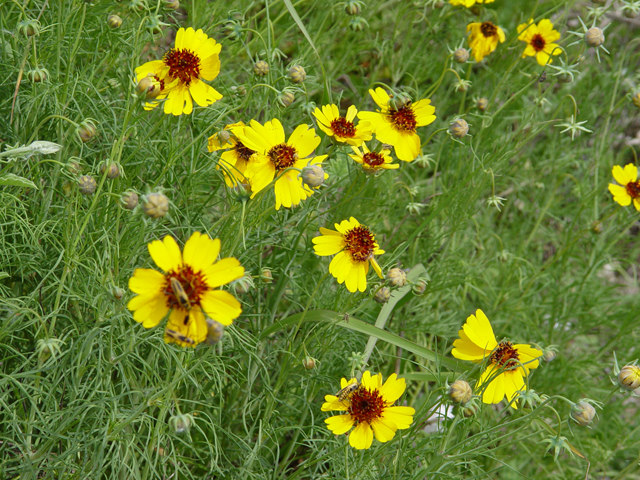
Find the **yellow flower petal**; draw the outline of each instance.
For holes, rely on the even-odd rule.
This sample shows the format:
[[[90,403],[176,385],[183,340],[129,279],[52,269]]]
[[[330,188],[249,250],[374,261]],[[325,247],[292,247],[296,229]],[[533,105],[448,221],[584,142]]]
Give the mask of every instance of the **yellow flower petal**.
[[[193,99],[199,106],[206,107],[221,99],[222,95],[209,85],[200,80],[197,79],[192,81],[189,87],[189,92],[193,98]]]
[[[169,236],[165,236],[162,241],[158,240],[151,242],[148,246],[148,250],[152,258],[158,267],[167,272],[176,271],[180,269],[183,263],[180,249],[173,237]]]
[[[240,278],[244,275],[245,271],[244,267],[241,266],[239,261],[236,258],[230,257],[228,258],[222,259],[207,267],[203,271],[207,285],[212,289],[231,283],[231,282]]]
[[[219,290],[210,290],[205,292],[201,300],[202,309],[206,315],[225,326],[230,325],[242,312],[241,306],[238,300],[228,292]]]
[[[347,432],[352,428],[355,423],[351,415],[336,415],[326,419],[325,422],[327,426],[334,434],[339,435],[343,434]]]
[[[369,424],[364,422],[357,425],[354,430],[350,433],[349,438],[349,442],[352,447],[356,449],[366,449],[370,448],[373,440],[373,432]]]
[[[609,184],[608,189],[613,196],[615,201],[622,206],[627,206],[631,204],[632,198],[628,193],[625,187],[613,184]]]
[[[220,251],[220,239],[213,240],[207,235],[195,231],[185,244],[183,255],[184,263],[190,266],[194,272],[198,272],[210,266],[217,258]]]
[[[161,293],[166,281],[165,276],[156,270],[148,269],[135,269],[133,275],[129,281],[129,289],[133,292],[138,294]]]
[[[371,428],[376,438],[379,442],[384,443],[391,440],[395,435],[396,429],[392,428],[380,419],[377,419],[371,422]]]
[[[183,347],[195,347],[206,339],[208,328],[205,318],[199,308],[193,308],[190,312],[180,309],[174,309],[171,313],[165,329],[164,339],[166,343],[175,343]]]
[[[397,429],[407,429],[413,424],[413,417],[415,414],[415,409],[407,406],[392,406],[385,408],[382,419],[386,422],[392,422]]]
[[[397,374],[393,373],[387,379],[384,384],[380,389],[380,394],[384,397],[385,401],[389,403],[393,403],[401,397],[404,392],[406,388],[406,380],[403,378],[397,378]]]
[[[488,319],[482,310],[478,309],[475,315],[471,315],[468,317],[463,329],[469,340],[479,347],[491,351],[496,347],[497,343],[494,333]]]

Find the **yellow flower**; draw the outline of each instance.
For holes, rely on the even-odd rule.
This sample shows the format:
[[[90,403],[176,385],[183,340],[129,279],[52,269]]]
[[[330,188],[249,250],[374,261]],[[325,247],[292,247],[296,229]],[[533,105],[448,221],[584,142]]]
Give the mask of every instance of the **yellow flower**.
[[[476,3],[480,4],[485,3],[492,3],[496,0],[450,0],[450,4],[456,6],[460,6],[460,5],[464,6],[468,8],[472,7]]]
[[[219,53],[222,47],[213,38],[209,38],[201,29],[195,31],[190,27],[179,29],[176,35],[175,46],[164,55],[163,59],[148,62],[135,69],[136,77],[138,83],[143,77],[151,76],[161,84],[162,89],[156,100],[164,99],[164,113],[174,115],[191,114],[193,106],[193,99],[199,105],[205,107],[212,104],[222,98],[221,94],[201,80],[213,80],[218,76],[220,69]],[[158,101],[145,104],[145,109],[151,109],[157,107]]]
[[[137,294],[129,301],[127,308],[133,312],[133,318],[147,328],[156,327],[169,312],[164,338],[166,343],[176,343],[182,346],[194,347],[206,339],[208,326],[205,315],[224,325],[230,325],[241,313],[241,304],[229,293],[216,288],[240,278],[244,275],[244,269],[236,258],[227,258],[217,261],[220,250],[220,239],[211,240],[208,235],[194,232],[186,243],[182,252],[174,239],[170,236],[151,242],[148,246],[149,253],[156,264],[165,274],[152,269],[136,269],[129,281],[129,289]]]
[[[474,23],[470,23],[467,27],[467,32],[471,32],[468,38],[468,41],[475,59],[478,63],[497,48],[498,42],[503,43],[505,40],[505,35],[502,29],[490,22],[486,22],[480,23],[476,22]]]
[[[222,168],[226,183],[230,188],[247,182],[244,175],[248,165],[256,152],[252,149],[248,148],[235,136],[235,132],[240,131],[246,126],[242,121],[225,126],[224,131],[212,135],[208,140],[208,150],[212,152],[224,149],[227,150],[221,154],[217,169]]]
[[[348,144],[354,146],[359,146],[365,141],[371,140],[372,136],[372,127],[367,123],[363,123],[357,126],[353,122],[357,114],[357,110],[355,106],[351,105],[347,111],[346,117],[341,117],[337,105],[324,105],[321,110],[317,107],[313,113],[318,121],[319,128],[328,135],[334,137],[336,141]]]
[[[632,200],[636,210],[640,211],[640,182],[637,181],[638,175],[638,170],[636,166],[632,164],[627,164],[624,169],[617,165],[613,167],[612,172],[613,178],[621,185],[609,184],[608,188],[614,199],[618,203],[622,206],[627,206],[631,204]]]
[[[553,23],[548,19],[543,19],[536,26],[530,18],[528,23],[524,23],[518,26],[517,30],[519,34],[518,39],[527,43],[527,46],[521,57],[535,56],[540,66],[552,63],[550,55],[558,55],[562,52],[558,45],[554,42],[560,39],[560,33],[553,29]]]
[[[371,447],[374,435],[379,442],[387,442],[393,438],[397,430],[409,428],[413,422],[414,408],[405,406],[397,406],[393,405],[405,391],[406,387],[405,378],[398,379],[395,373],[391,375],[383,385],[381,374],[371,376],[370,371],[365,371],[360,385],[345,399],[341,401],[336,395],[325,395],[325,402],[322,406],[322,411],[346,411],[346,414],[333,416],[325,420],[329,429],[336,435],[346,434],[355,425],[354,429],[349,436],[349,442],[352,447],[358,449],[367,449]],[[341,389],[358,381],[354,378],[349,381],[342,377],[341,382]]]
[[[391,99],[385,90],[379,87],[375,91],[370,89],[369,92],[375,102],[380,108],[379,112],[359,112],[358,118],[371,124],[377,139],[381,142],[393,146],[398,159],[405,161],[412,161],[420,154],[420,140],[415,128],[428,125],[436,119],[434,107],[430,105],[431,101],[427,99],[422,99],[415,103],[408,102],[397,108],[390,104]]]
[[[283,126],[277,118],[262,124],[252,119],[249,127],[237,130],[235,134],[244,146],[257,152],[256,156],[248,165],[245,175],[249,180],[253,191],[252,198],[271,183],[277,175],[274,187],[276,199],[276,211],[282,206],[288,208],[298,205],[301,201],[312,195],[313,190],[304,184],[299,177],[299,170],[308,165],[321,164],[327,155],[309,157],[320,143],[320,139],[316,134],[314,129],[305,124],[299,125],[285,143],[285,134]],[[325,180],[329,176],[325,174]]]
[[[399,168],[399,164],[392,164],[393,159],[390,156],[390,150],[386,149],[383,149],[378,152],[371,152],[365,143],[362,144],[362,152],[358,147],[354,146],[352,148],[356,155],[348,154],[353,160],[362,165],[365,172],[374,173],[386,169],[395,169]]]
[[[335,255],[330,264],[329,271],[337,280],[339,284],[345,283],[348,290],[353,293],[357,291],[364,292],[366,288],[366,279],[370,262],[379,277],[383,279],[381,269],[373,256],[385,253],[375,241],[375,235],[365,226],[361,224],[353,216],[348,220],[344,220],[339,224],[335,224],[336,231],[320,227],[321,236],[312,239],[314,246],[315,253],[320,256],[326,256]]]
[[[526,391],[525,378],[531,369],[537,368],[539,363],[537,359],[543,355],[541,351],[525,344],[513,344],[509,341],[497,342],[488,318],[479,308],[475,314],[468,317],[466,322],[459,332],[460,339],[454,341],[452,355],[456,358],[479,363],[488,360],[486,369],[481,375],[476,387],[476,391],[483,391],[482,396],[483,403],[494,404],[501,402],[505,396],[510,403],[519,391]],[[514,408],[518,407],[513,403]]]

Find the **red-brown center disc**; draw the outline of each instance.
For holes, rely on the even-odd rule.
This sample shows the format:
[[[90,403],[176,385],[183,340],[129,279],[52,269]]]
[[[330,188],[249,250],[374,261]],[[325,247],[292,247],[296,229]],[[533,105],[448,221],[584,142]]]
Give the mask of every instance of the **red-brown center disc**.
[[[363,155],[363,163],[371,167],[376,167],[381,165],[385,163],[384,157],[380,153],[374,152],[370,152]]]
[[[483,22],[480,27],[480,30],[484,37],[489,38],[494,37],[497,33],[497,28],[493,23],[489,22]]]
[[[518,362],[519,364],[519,358],[518,351],[514,348],[512,343],[508,341],[504,341],[499,344],[496,348],[491,355],[490,360],[492,364],[496,364],[500,367],[506,367],[504,368],[515,367]]]
[[[639,198],[640,196],[640,182],[629,182],[626,186],[627,193],[634,199]]]
[[[238,158],[244,161],[249,161],[251,157],[254,153],[257,153],[255,151],[245,146],[242,142],[238,141],[237,140],[235,147],[234,146]]]
[[[209,288],[206,283],[203,276],[200,272],[195,273],[189,265],[185,265],[178,271],[172,271],[165,275],[165,282],[163,290],[166,300],[167,307],[171,309],[177,308],[181,308],[181,304],[171,284],[171,277],[179,281],[187,296],[191,306],[200,305],[200,301],[204,294]]]
[[[389,115],[391,118],[391,122],[396,129],[402,131],[415,132],[417,123],[413,109],[410,101],[397,110],[391,109],[389,111]]]
[[[351,138],[355,137],[356,129],[353,123],[349,121],[342,117],[339,117],[331,122],[331,127],[335,135],[345,138]]]
[[[169,76],[173,78],[178,78],[183,84],[188,86],[192,80],[198,79],[200,76],[200,58],[191,51],[186,49],[175,49],[175,48],[168,51],[164,56],[163,61],[169,68]]]
[[[375,247],[375,240],[374,236],[366,226],[360,225],[348,231],[344,234],[345,249],[351,256],[354,261],[359,262],[365,262],[372,257]]]
[[[290,167],[299,159],[295,148],[286,144],[282,143],[271,148],[267,154],[267,155],[274,165],[277,171],[280,171]]]
[[[377,389],[371,391],[366,388],[361,387],[352,394],[350,398],[350,404],[348,408],[348,412],[353,418],[356,425],[363,422],[371,423],[374,420],[381,417],[385,407],[385,403],[384,400]]]
[[[531,44],[536,52],[538,52],[544,50],[546,44],[545,39],[539,34],[537,34],[533,36],[531,40]]]

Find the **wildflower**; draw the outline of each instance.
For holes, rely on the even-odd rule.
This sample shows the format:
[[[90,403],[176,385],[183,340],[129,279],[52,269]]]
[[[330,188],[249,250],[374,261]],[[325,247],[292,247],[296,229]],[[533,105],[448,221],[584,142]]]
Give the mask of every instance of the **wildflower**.
[[[357,146],[351,146],[355,154],[348,154],[357,163],[361,164],[365,172],[374,173],[382,170],[399,168],[399,164],[392,164],[393,160],[390,155],[390,150],[386,149],[383,149],[378,152],[371,152],[365,143],[362,144],[362,152]]]
[[[149,253],[156,264],[164,273],[151,269],[136,269],[129,281],[129,287],[136,295],[129,301],[127,308],[133,312],[133,318],[147,328],[156,327],[169,312],[164,338],[166,343],[176,343],[182,346],[194,347],[207,338],[208,326],[205,315],[224,325],[229,325],[239,316],[242,310],[239,302],[228,292],[215,289],[244,276],[244,269],[236,258],[225,258],[217,261],[220,250],[220,239],[211,240],[208,235],[194,232],[186,243],[182,252],[174,239],[170,236],[151,242],[148,246]]]
[[[529,56],[535,56],[539,65],[543,66],[552,62],[550,55],[559,55],[561,51],[560,47],[554,42],[560,39],[560,33],[553,29],[553,23],[548,19],[542,19],[537,25],[533,23],[533,19],[529,19],[528,23],[523,23],[517,27],[518,35],[518,39],[527,43],[527,46],[522,54],[522,58]]]
[[[345,117],[340,116],[339,109],[335,104],[324,105],[321,110],[317,107],[313,113],[314,117],[318,120],[318,126],[323,132],[332,137],[338,142],[346,143],[353,146],[361,146],[363,142],[371,140],[372,136],[372,126],[364,122],[356,126],[354,123],[357,113],[357,109],[353,104],[349,107]]]
[[[470,401],[473,395],[472,389],[468,382],[461,380],[456,380],[449,388],[448,392],[450,400],[455,404],[460,404],[464,405]]]
[[[169,418],[169,422],[172,426],[176,434],[188,433],[192,424],[194,423],[194,417],[190,414],[178,414]]]
[[[65,344],[65,342],[61,340],[54,338],[48,338],[46,339],[39,339],[36,344],[36,352],[38,356],[39,363],[42,364],[51,357],[55,358],[61,355],[61,346]]]
[[[163,194],[154,192],[146,195],[142,198],[143,201],[142,208],[145,214],[150,217],[155,219],[160,218],[165,216],[168,211],[169,207],[169,201],[167,197]]]
[[[222,95],[202,80],[213,80],[218,76],[220,69],[219,53],[222,47],[213,38],[209,38],[200,28],[196,31],[190,27],[179,29],[176,35],[175,46],[164,55],[163,59],[148,62],[135,69],[137,82],[149,75],[153,76],[162,86],[161,91],[156,100],[164,99],[164,110],[165,114],[179,115],[192,113],[194,100],[199,106],[205,107],[221,99]],[[145,104],[147,110],[154,108],[158,105],[158,101]]]
[[[299,84],[303,83],[306,79],[306,70],[301,66],[297,65],[290,68],[288,72],[287,76],[291,82],[295,84]]]
[[[468,317],[466,322],[459,332],[460,339],[454,342],[452,354],[455,358],[472,361],[476,363],[482,362],[487,358],[487,367],[481,375],[475,390],[482,391],[482,399],[484,403],[493,404],[501,402],[505,396],[510,403],[515,398],[518,391],[523,391],[527,389],[524,379],[531,369],[537,368],[539,363],[538,358],[542,356],[542,351],[525,344],[513,344],[508,341],[497,342],[490,323],[483,311],[478,309],[475,314]]]
[[[638,170],[636,166],[632,164],[626,164],[624,169],[617,165],[613,167],[612,174],[615,180],[619,185],[609,183],[608,188],[609,192],[613,195],[613,199],[622,206],[626,206],[630,205],[632,201],[636,210],[640,211],[640,182],[638,182]]]
[[[419,296],[424,294],[426,290],[428,283],[428,279],[426,278],[421,277],[414,283],[412,287],[412,291],[414,294]]]
[[[217,169],[221,167],[225,178],[225,182],[227,186],[232,187],[247,181],[244,175],[250,162],[254,157],[256,151],[245,146],[234,133],[240,131],[246,126],[242,121],[224,126],[224,130],[209,137],[207,147],[210,152],[214,152],[220,150],[226,150],[221,154]]]
[[[270,69],[269,65],[266,61],[262,60],[259,60],[254,64],[253,69],[255,75],[259,76],[263,76],[267,75]]]
[[[506,201],[506,198],[501,197],[494,195],[493,195],[487,199],[487,205],[495,207],[498,211],[501,211],[501,206],[503,206],[503,202]]]
[[[351,428],[356,426],[349,436],[349,444],[355,449],[367,449],[371,447],[374,435],[379,442],[386,442],[392,439],[398,429],[408,429],[413,422],[415,411],[412,407],[393,405],[405,391],[406,383],[404,379],[398,379],[395,373],[391,375],[383,385],[381,374],[371,376],[370,371],[365,371],[361,382],[352,393],[342,400],[335,395],[325,395],[325,402],[322,406],[322,411],[343,411],[348,413],[333,416],[325,420],[329,429],[336,435],[347,433]],[[357,383],[356,378],[349,381],[342,377],[340,386],[344,388],[353,383]]]
[[[260,279],[263,283],[268,284],[274,283],[273,282],[273,275],[271,269],[267,268],[268,267],[263,267],[261,270],[260,275]]]
[[[46,68],[35,68],[27,72],[27,78],[33,83],[37,83],[46,82],[50,78],[50,74]]]
[[[619,386],[627,391],[634,391],[640,387],[640,367],[634,364],[630,364],[623,367],[620,371],[617,378]]]
[[[252,276],[250,272],[246,272],[242,277],[236,280],[231,283],[230,288],[234,293],[239,294],[244,294],[248,293],[251,289],[255,288],[255,283]]]
[[[260,191],[267,187],[277,175],[274,187],[276,199],[276,211],[282,206],[288,208],[297,205],[312,194],[313,190],[303,184],[295,169],[300,170],[306,166],[320,164],[328,156],[324,155],[309,157],[320,142],[320,138],[316,134],[314,129],[305,124],[299,125],[285,142],[285,133],[282,125],[278,119],[274,119],[262,125],[253,119],[250,126],[236,132],[238,139],[247,147],[257,152],[255,160],[250,163],[245,173],[251,184],[253,193],[251,199]]]
[[[80,193],[84,195],[92,195],[96,191],[97,187],[97,183],[95,179],[90,175],[84,175],[78,178],[78,182]]]
[[[410,101],[402,102],[393,101],[384,89],[378,87],[375,91],[370,88],[369,92],[375,102],[381,109],[377,112],[359,112],[358,119],[370,122],[377,139],[381,142],[393,146],[397,157],[404,161],[413,161],[420,153],[420,139],[416,132],[417,127],[425,126],[435,121],[435,107],[430,105],[430,99],[422,99],[415,103]]]
[[[573,405],[571,409],[570,414],[571,419],[575,421],[578,425],[583,426],[587,426],[591,424],[596,414],[595,408],[591,404],[589,400],[585,399]]]
[[[357,291],[364,292],[366,288],[366,278],[370,263],[378,276],[382,279],[382,270],[373,256],[385,253],[375,241],[375,236],[368,227],[361,224],[352,216],[349,220],[344,220],[339,224],[335,224],[336,231],[320,227],[321,236],[312,239],[314,246],[315,253],[320,256],[326,256],[335,255],[330,264],[329,271],[337,280],[339,284],[345,283],[348,290],[353,293]]]
[[[497,48],[499,42],[504,43],[505,39],[505,35],[502,29],[490,22],[475,22],[468,25],[466,31],[471,32],[468,38],[468,41],[475,59],[478,63]]]
[[[566,451],[573,455],[571,448],[571,446],[567,441],[566,437],[557,435],[559,436],[552,436],[542,440],[541,442],[548,443],[548,453],[554,452],[554,459],[557,460],[559,455],[562,451]]]
[[[165,0],[163,5],[165,9],[172,10],[176,10],[178,9],[180,5],[179,0]]]
[[[476,3],[480,4],[487,3],[492,3],[496,0],[449,0],[449,4],[456,6],[463,6],[467,8],[469,8],[476,4]]]

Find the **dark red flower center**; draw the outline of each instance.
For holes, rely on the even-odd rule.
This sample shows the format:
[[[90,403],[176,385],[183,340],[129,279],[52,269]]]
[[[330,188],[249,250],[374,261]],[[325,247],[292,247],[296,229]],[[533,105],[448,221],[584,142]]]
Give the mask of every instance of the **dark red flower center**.
[[[354,261],[359,262],[364,262],[371,258],[374,252],[375,246],[375,237],[366,226],[360,225],[345,233],[343,238],[345,243],[345,249],[351,256]]]
[[[350,404],[348,408],[348,412],[353,418],[356,425],[360,423],[366,422],[370,424],[374,420],[381,417],[386,406],[385,401],[377,389],[371,391],[364,387],[359,387],[350,397]]]
[[[353,123],[349,121],[342,117],[339,117],[331,122],[331,127],[335,135],[345,138],[353,138],[356,133],[356,129]]]
[[[530,43],[536,52],[538,52],[544,50],[546,43],[545,39],[539,34],[535,34],[532,38]]]
[[[388,114],[394,127],[398,130],[402,131],[415,132],[417,124],[414,111],[410,102],[408,102],[398,109],[390,109]]]
[[[194,307],[195,305],[199,305],[204,294],[209,288],[205,281],[204,277],[201,272],[195,273],[189,265],[185,265],[178,271],[172,271],[165,275],[165,282],[163,292],[166,298],[166,304],[169,309],[182,308],[184,311],[183,301],[180,294],[172,284],[172,279],[177,280],[188,300],[190,307]]]
[[[251,157],[256,151],[253,150],[245,146],[242,142],[238,141],[237,140],[235,147],[235,151],[239,159],[243,160],[244,161],[249,161]]]
[[[298,159],[298,155],[295,148],[286,144],[282,143],[271,148],[267,154],[268,157],[275,166],[277,172],[293,166]]]
[[[177,49],[173,48],[166,53],[162,61],[169,67],[169,76],[173,78],[177,78],[185,85],[189,86],[192,80],[198,79],[200,76],[200,59],[196,54],[189,50],[185,49]]]
[[[493,23],[489,22],[483,22],[480,27],[481,32],[484,37],[489,38],[494,37],[497,33],[497,28]]]
[[[370,152],[363,155],[363,163],[371,167],[376,167],[381,165],[385,163],[384,157],[382,154],[375,152]]]
[[[499,344],[496,348],[491,355],[490,360],[492,364],[496,364],[500,367],[509,368],[509,367],[513,368],[520,361],[518,351],[514,348],[512,343],[508,341],[504,341]]]
[[[625,186],[627,191],[627,192],[633,199],[640,198],[640,182],[630,182]]]

